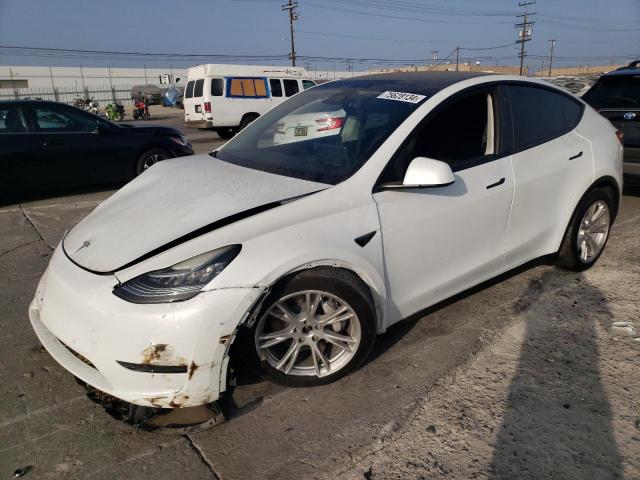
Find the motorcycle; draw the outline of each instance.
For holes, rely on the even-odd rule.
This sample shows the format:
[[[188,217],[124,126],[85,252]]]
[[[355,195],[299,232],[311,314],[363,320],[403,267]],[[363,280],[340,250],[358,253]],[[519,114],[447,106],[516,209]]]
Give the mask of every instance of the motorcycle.
[[[77,108],[84,110],[86,110],[89,106],[90,102],[94,100],[90,98],[77,97],[74,102],[73,105]]]
[[[96,100],[91,99],[86,110],[90,113],[97,115],[99,112],[99,104]]]
[[[105,109],[105,112],[108,119],[112,121],[122,121],[124,117],[125,113],[124,106],[121,104],[116,102],[115,104],[108,104]]]
[[[150,120],[150,113],[147,105],[145,101],[139,100],[134,100],[133,119],[136,120],[139,118],[145,120]]]

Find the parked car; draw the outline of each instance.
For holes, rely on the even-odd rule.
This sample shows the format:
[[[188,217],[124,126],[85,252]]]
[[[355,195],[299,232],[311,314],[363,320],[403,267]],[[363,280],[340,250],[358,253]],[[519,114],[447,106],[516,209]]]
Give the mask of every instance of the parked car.
[[[629,181],[636,183],[640,182],[640,69],[637,62],[633,62],[628,66],[608,73],[602,76],[582,98],[611,122],[624,136],[624,173]]]
[[[188,80],[184,94],[184,115],[186,127],[206,129],[214,129],[220,137],[226,139],[230,138],[272,107],[303,90],[310,88],[317,84],[308,78],[306,70],[300,67],[280,67],[268,66],[207,64],[188,68]]]
[[[131,99],[134,101],[142,101],[149,105],[158,105],[162,104],[163,98],[164,90],[156,85],[150,84],[143,85],[136,85],[132,87],[131,92]]]
[[[170,408],[192,406],[216,400],[227,387],[229,355],[241,353],[256,359],[270,378],[286,385],[307,386],[332,382],[359,367],[367,357],[377,336],[394,324],[456,294],[540,257],[554,258],[561,267],[578,272],[592,266],[603,251],[620,202],[622,146],[612,125],[579,99],[541,80],[458,72],[415,72],[367,76],[327,83],[303,92],[272,109],[213,154],[162,162],[106,200],[63,238],[40,282],[28,312],[35,332],[52,356],[77,377],[103,391],[139,406]],[[311,104],[325,104],[327,113],[345,111],[340,134],[281,144],[272,141],[281,120]]]
[[[187,138],[175,129],[161,126],[141,127],[124,124],[117,124],[65,104],[46,101],[2,101],[0,105],[0,153],[0,197],[6,199],[42,192],[56,192],[67,188],[82,187],[128,181],[159,160],[177,156],[192,155],[193,151]]]

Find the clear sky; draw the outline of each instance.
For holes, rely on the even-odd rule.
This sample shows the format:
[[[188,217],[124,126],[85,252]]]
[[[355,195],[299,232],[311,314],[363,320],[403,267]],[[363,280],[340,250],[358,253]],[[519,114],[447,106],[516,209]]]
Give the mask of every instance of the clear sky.
[[[285,0],[0,0],[0,46],[18,46],[132,52],[244,55],[286,55],[289,50],[288,16],[279,7]],[[298,0],[301,19],[296,24],[297,54],[311,57],[364,58],[407,60],[429,59],[437,49],[441,60],[457,46],[476,49],[509,44],[516,40],[515,15],[522,11],[517,0]],[[549,38],[557,39],[555,53],[558,64],[599,64],[625,61],[640,55],[640,0],[539,0],[529,10],[536,13],[532,41],[527,44],[528,64],[538,69],[549,50]],[[38,65],[131,66],[165,66],[170,63],[177,68],[205,62],[201,59],[143,57],[127,58],[117,54],[104,58],[94,54],[21,54],[0,47],[0,65]],[[490,50],[463,50],[460,57],[480,60],[484,64],[517,64],[516,47],[508,47]],[[302,58],[300,65],[310,64],[320,69],[331,69],[333,62]],[[358,71],[381,62],[373,61],[354,64]],[[253,63],[288,63],[285,61],[256,59]],[[338,59],[336,69],[345,70],[345,62]]]

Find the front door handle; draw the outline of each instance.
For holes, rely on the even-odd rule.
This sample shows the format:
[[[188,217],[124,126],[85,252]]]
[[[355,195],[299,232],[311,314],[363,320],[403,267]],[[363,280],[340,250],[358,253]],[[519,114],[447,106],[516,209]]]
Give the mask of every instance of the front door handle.
[[[581,157],[583,154],[583,153],[581,150],[579,153],[570,157],[569,158],[570,161]]]
[[[489,189],[499,186],[505,183],[505,179],[504,177],[502,178],[496,182],[489,185],[488,184],[486,188]]]
[[[41,142],[43,148],[55,147],[59,147],[63,145],[63,142],[58,140],[46,140]]]

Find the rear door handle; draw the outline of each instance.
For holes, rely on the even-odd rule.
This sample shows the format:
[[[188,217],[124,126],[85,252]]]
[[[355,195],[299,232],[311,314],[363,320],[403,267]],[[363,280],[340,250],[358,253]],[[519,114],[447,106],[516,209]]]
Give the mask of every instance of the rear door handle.
[[[581,150],[579,153],[570,157],[569,158],[570,161],[581,157],[583,154],[583,153]]]
[[[505,179],[504,177],[502,178],[496,182],[489,185],[488,184],[486,188],[489,189],[499,186],[505,183]]]

